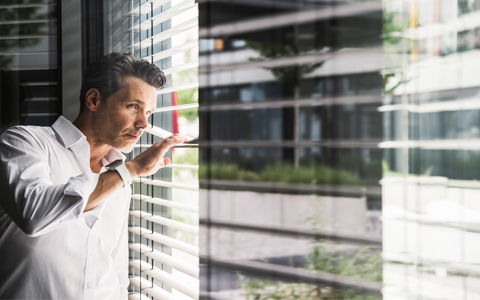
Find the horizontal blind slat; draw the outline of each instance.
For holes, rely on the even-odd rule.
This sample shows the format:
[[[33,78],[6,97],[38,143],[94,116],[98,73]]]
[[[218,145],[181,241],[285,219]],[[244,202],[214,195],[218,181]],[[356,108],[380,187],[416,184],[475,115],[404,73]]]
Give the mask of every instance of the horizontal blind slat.
[[[166,4],[167,3],[172,0],[151,0],[153,1],[148,1],[135,8],[127,14],[132,14],[137,15],[140,11],[145,13],[147,11],[149,12],[152,6],[152,3],[154,9]]]
[[[133,48],[141,46],[141,42],[143,44],[147,44],[144,48],[150,47],[152,46],[147,45],[151,43],[145,43],[146,40],[154,40],[154,42],[158,42],[163,41],[174,36],[178,34],[181,34],[188,30],[195,28],[195,27],[198,28],[198,17],[195,17],[162,32],[152,36],[152,37],[144,39],[140,42],[134,44],[129,47],[129,48]]]
[[[155,260],[167,265],[183,273],[193,277],[197,279],[199,278],[199,268],[185,263],[184,262],[164,253],[153,249],[151,247],[137,243],[135,244],[129,244],[130,249],[148,257]]]
[[[26,39],[45,38],[53,37],[55,35],[50,35],[46,34],[40,35],[20,35],[0,36],[0,40],[9,40]]]
[[[199,148],[199,144],[182,143],[184,144],[178,144],[171,147],[173,148]],[[153,145],[151,144],[136,144],[135,143],[134,148],[142,148],[147,149]],[[167,167],[171,166],[169,165],[170,166],[165,166]]]
[[[194,226],[183,223],[166,218],[154,215],[144,212],[136,210],[137,211],[130,211],[129,214],[133,216],[138,217],[145,220],[151,221],[155,223],[173,228],[179,230],[197,235],[199,234],[199,228]]]
[[[130,30],[135,30],[140,28],[140,26],[145,26],[150,27],[153,22],[153,26],[154,26],[169,20],[174,17],[184,12],[198,6],[193,0],[186,0],[173,6],[165,11],[150,18],[137,25],[133,26]]]
[[[154,180],[142,178],[136,178],[132,180],[134,181],[132,182],[140,183],[157,186],[174,188],[186,190],[195,191],[199,191],[199,186],[188,185],[184,184],[175,183],[164,181],[158,180]]]
[[[198,88],[199,85],[198,82],[193,82],[195,83],[190,83],[172,87],[165,88],[160,90],[157,90],[157,95],[160,94],[165,94],[183,90],[185,90],[193,88]]]
[[[187,169],[198,170],[199,168],[199,166],[198,165],[194,165],[178,164],[171,164],[166,167],[175,168],[182,168]]]
[[[190,62],[177,66],[162,70],[165,75],[168,75],[181,72],[184,71],[196,68],[198,68],[198,60],[196,60],[191,62]]]
[[[149,126],[145,129],[145,133],[146,132],[164,139],[174,134],[170,132],[159,127],[155,126],[149,124]],[[185,135],[183,136],[188,139],[194,139]]]
[[[170,132],[159,127],[155,126],[149,124],[149,125],[145,130],[145,132],[152,134],[161,138],[164,139],[174,134]]]
[[[48,2],[46,3],[41,3],[23,4],[12,4],[0,5],[0,9],[9,9],[14,8],[12,9],[24,8],[37,7],[53,5],[57,5],[57,3],[55,2]]]
[[[154,285],[149,281],[145,279],[138,276],[134,276],[136,277],[131,277],[129,278],[130,282],[144,292],[152,296],[158,300],[172,300],[173,298],[171,294],[159,287],[155,285]]]
[[[132,194],[131,198],[136,200],[145,201],[151,203],[169,207],[186,211],[197,213],[199,212],[199,208],[195,206],[189,205],[184,204],[158,198],[154,198],[147,196],[146,196],[139,194]]]
[[[166,112],[170,111],[186,109],[196,108],[200,107],[198,103],[190,103],[188,104],[178,105],[172,106],[160,107],[155,109],[154,113],[162,112]]]
[[[4,21],[0,21],[0,25],[4,25],[15,24],[15,25],[22,24],[28,24],[41,23],[45,23],[57,21],[54,19],[38,19],[36,20],[20,20]]]
[[[144,57],[144,59],[148,59],[153,58],[154,61],[170,57],[176,54],[178,54],[195,48],[198,47],[198,39],[194,39],[194,40],[187,42],[171,48],[151,55],[146,57]]]
[[[128,299],[131,300],[141,300],[140,295],[139,293],[131,293],[128,295]]]
[[[194,299],[198,299],[199,295],[198,293],[188,287],[181,284],[179,282],[176,278],[170,274],[162,270],[155,267],[150,264],[140,260],[133,260],[129,262],[130,266],[152,277],[157,280],[162,282],[188,296]]]
[[[162,138],[163,139],[173,135],[173,133],[156,126],[149,124],[147,128],[146,127],[145,132],[149,133]],[[193,139],[193,138],[183,135],[185,138],[189,139]]]
[[[157,242],[168,246],[197,257],[199,256],[199,248],[164,235],[157,233],[152,233],[150,229],[139,227],[129,227],[128,230],[133,233],[152,240]]]

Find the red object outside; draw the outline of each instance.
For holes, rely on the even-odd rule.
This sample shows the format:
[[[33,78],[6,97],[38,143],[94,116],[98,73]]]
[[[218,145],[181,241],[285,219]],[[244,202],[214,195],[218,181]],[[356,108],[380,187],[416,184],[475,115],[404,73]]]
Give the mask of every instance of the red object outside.
[[[178,110],[173,110],[172,113],[172,133],[179,133],[178,124]],[[176,106],[178,104],[177,101],[177,97],[176,92],[173,92],[172,95],[172,106]]]

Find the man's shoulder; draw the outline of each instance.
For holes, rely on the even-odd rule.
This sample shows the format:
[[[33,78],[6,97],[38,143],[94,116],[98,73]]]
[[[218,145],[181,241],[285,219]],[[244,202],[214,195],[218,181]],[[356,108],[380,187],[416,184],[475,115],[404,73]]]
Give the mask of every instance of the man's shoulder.
[[[37,142],[44,143],[50,140],[55,139],[55,134],[53,130],[50,126],[40,126],[22,125],[18,125],[8,128],[0,137],[0,142],[3,142],[7,140],[17,139],[21,139],[28,142]]]
[[[43,126],[21,125],[17,125],[9,128],[2,134],[2,138],[5,135],[15,135],[36,136],[42,136],[46,135],[54,137],[52,126]]]

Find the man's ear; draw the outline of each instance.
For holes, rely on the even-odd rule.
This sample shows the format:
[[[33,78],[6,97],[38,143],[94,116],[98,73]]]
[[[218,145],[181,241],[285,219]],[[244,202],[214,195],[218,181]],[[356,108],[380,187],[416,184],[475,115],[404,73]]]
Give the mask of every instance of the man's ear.
[[[86,108],[87,109],[91,111],[96,111],[101,101],[101,97],[99,92],[97,89],[93,88],[89,90],[88,90],[85,96],[85,100]]]

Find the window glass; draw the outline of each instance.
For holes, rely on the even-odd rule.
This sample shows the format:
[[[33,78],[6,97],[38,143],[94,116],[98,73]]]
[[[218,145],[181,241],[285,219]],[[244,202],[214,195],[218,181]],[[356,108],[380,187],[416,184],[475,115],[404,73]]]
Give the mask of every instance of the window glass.
[[[246,2],[202,1],[200,5],[200,137],[205,146],[200,148],[201,203],[206,207],[201,213],[202,251],[206,264],[200,278],[202,291],[213,298],[264,299],[362,299],[380,299],[383,279],[381,208],[382,204],[381,188],[383,151],[377,147],[383,139],[382,114],[378,109],[382,104],[384,85],[380,72],[382,68],[382,9],[380,3],[366,9],[359,3],[329,3],[317,1],[276,1]],[[360,280],[362,287],[353,288],[345,283],[351,279]],[[328,274],[335,282],[323,280],[317,273]]]
[[[10,126],[23,124],[28,125],[51,125],[58,117],[61,107],[58,96],[60,92],[58,64],[57,37],[57,1],[3,1],[0,5],[0,128],[0,134]]]
[[[477,75],[479,40],[479,1],[445,0],[349,2],[299,1],[206,1],[200,1],[200,64],[199,68],[200,134],[204,146],[200,148],[200,180],[202,189],[201,236],[205,264],[201,278],[201,292],[213,299],[354,299],[467,298],[476,296],[474,270],[480,258],[475,249],[479,236],[475,228],[480,212],[476,199],[478,195],[479,108],[478,99],[480,82]],[[347,284],[356,279],[356,286]]]

